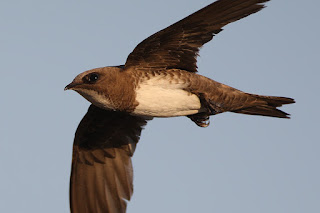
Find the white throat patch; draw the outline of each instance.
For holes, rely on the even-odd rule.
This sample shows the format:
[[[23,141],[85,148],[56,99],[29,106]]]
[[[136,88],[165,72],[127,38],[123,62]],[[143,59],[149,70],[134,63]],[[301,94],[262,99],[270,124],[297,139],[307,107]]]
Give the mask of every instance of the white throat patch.
[[[96,106],[100,107],[101,108],[109,110],[113,110],[115,109],[114,106],[110,100],[106,96],[102,95],[97,92],[93,90],[81,89],[75,91],[77,91],[77,92],[90,102]]]

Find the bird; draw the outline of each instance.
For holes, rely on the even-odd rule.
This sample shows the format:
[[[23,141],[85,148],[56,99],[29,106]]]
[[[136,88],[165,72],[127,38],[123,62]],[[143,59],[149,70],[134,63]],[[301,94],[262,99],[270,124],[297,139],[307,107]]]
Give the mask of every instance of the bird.
[[[222,31],[224,26],[255,13],[264,8],[269,0],[218,0],[147,38],[137,45],[129,55],[124,65],[102,67],[89,70],[77,75],[71,83],[66,86],[64,90],[74,90],[90,102],[91,106],[77,128],[74,141],[70,185],[70,204],[71,212],[81,213],[88,212],[102,212],[121,213],[126,212],[127,203],[131,198],[133,191],[133,173],[131,160],[140,137],[141,131],[148,121],[158,117],[170,117],[185,116],[200,127],[206,127],[210,124],[209,120],[212,116],[226,112],[282,118],[290,118],[289,114],[279,109],[283,105],[295,103],[294,99],[286,97],[269,96],[247,93],[198,74],[197,59],[201,47]]]

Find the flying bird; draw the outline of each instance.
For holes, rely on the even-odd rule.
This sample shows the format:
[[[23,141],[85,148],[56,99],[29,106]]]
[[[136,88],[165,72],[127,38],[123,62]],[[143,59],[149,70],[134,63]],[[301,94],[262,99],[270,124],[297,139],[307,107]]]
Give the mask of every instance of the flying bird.
[[[292,98],[259,95],[247,93],[197,74],[197,58],[199,49],[221,31],[224,26],[261,10],[269,0],[219,0],[143,40],[129,55],[124,65],[118,66],[111,66],[93,69],[79,74],[64,90],[75,90],[92,104],[80,123],[75,135],[70,186],[70,200],[71,212],[76,213],[102,212],[119,213],[125,212],[127,203],[133,192],[132,168],[131,159],[143,127],[148,121],[155,117],[165,117],[186,116],[199,126],[204,127],[208,126],[210,116],[227,112],[283,118],[289,118],[289,114],[277,108],[283,105],[294,103]]]

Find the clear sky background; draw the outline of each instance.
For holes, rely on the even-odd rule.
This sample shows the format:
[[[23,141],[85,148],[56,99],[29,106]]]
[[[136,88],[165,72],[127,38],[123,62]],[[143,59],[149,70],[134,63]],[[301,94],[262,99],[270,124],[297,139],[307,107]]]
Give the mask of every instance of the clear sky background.
[[[241,213],[313,213],[320,212],[320,186],[319,91],[320,30],[319,25],[320,15],[319,10],[320,2],[316,0],[293,0],[287,1],[271,0],[265,9],[240,21],[229,25],[200,51],[199,73],[244,91],[258,94],[294,97],[298,103],[281,108],[293,115],[291,120],[226,113],[212,117],[209,128],[199,128],[187,118],[155,119],[146,126],[134,156],[134,195],[128,207],[128,213],[194,212]],[[89,69],[103,66],[124,64],[127,56],[141,40],[209,4],[213,0],[164,0],[160,1],[140,0],[109,1],[105,0],[57,0],[53,1],[33,0],[1,0],[0,5],[0,59],[1,63],[0,104],[0,212],[20,213],[25,212],[48,213],[69,212],[69,180],[74,132],[79,122],[87,110],[89,103],[75,92],[64,92],[63,88],[79,73]]]

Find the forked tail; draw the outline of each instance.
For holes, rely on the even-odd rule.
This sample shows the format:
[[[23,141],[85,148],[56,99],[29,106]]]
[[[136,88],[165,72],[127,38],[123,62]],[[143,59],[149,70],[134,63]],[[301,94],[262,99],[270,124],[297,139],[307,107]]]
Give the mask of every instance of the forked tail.
[[[289,118],[290,114],[289,114],[278,109],[276,108],[281,106],[283,106],[282,105],[295,103],[294,99],[290,98],[283,97],[267,96],[263,96],[251,94],[248,95],[250,95],[261,101],[262,101],[266,103],[260,105],[244,108],[239,109],[231,112],[246,114],[266,116],[282,118]]]

